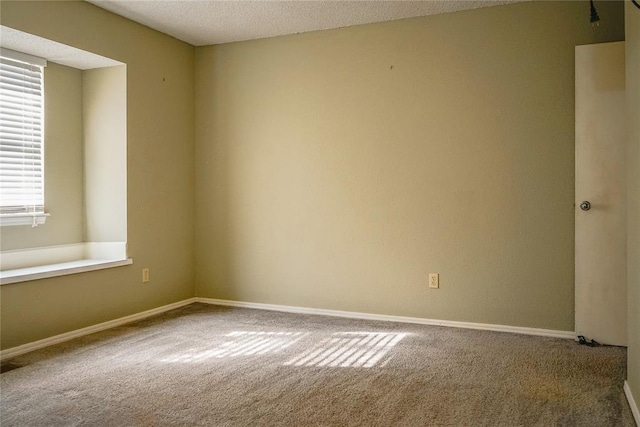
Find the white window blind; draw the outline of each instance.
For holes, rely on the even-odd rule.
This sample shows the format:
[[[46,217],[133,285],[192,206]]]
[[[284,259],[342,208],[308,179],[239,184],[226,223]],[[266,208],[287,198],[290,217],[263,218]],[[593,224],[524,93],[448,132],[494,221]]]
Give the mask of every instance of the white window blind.
[[[44,195],[43,116],[44,112],[43,85],[43,65],[25,62],[25,55],[18,55],[13,58],[5,57],[7,51],[3,50],[0,60],[0,217],[33,217],[33,225],[44,222],[35,220],[37,215],[44,215]]]

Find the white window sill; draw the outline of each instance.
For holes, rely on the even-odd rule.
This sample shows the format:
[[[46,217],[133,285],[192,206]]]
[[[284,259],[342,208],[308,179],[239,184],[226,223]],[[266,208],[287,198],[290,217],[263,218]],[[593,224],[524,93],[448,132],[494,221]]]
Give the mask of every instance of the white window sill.
[[[119,260],[87,259],[62,263],[25,268],[1,271],[0,274],[0,285],[3,285],[66,275],[86,272],[128,265],[132,264],[133,260],[129,258]]]
[[[86,242],[82,243],[4,251],[0,253],[0,285],[22,282],[91,271],[132,264],[132,260],[127,257],[126,242]]]

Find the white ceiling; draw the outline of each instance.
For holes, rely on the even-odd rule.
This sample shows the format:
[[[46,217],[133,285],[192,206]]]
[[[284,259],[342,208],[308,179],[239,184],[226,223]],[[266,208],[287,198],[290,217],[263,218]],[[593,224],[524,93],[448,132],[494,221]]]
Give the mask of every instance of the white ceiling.
[[[319,0],[305,1],[295,0],[283,1],[271,0],[249,1],[193,0],[86,0],[95,5],[172,36],[196,46],[224,43],[335,28],[464,10],[516,2],[524,0],[479,0],[475,1],[455,0],[423,0],[419,1],[403,0],[372,1],[368,0],[340,1],[323,1]]]

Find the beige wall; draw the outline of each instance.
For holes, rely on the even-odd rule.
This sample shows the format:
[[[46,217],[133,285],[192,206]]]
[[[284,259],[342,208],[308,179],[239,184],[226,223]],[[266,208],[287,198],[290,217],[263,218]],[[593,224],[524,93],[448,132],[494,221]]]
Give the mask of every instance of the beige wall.
[[[194,48],[83,2],[4,2],[0,3],[2,24],[127,63],[128,243],[133,266],[0,287],[2,348],[7,348],[194,296],[194,235],[197,230],[197,296],[572,330],[573,322],[573,47],[578,44],[622,40],[622,6],[614,3],[599,4],[602,25],[594,31],[585,21],[582,2],[530,3],[197,49],[195,116],[194,111]],[[440,272],[442,289],[428,292],[426,282],[428,272]],[[629,380],[638,395],[638,365],[630,362]],[[140,268],[151,267],[152,283],[140,284]],[[638,281],[629,281],[637,301]],[[194,156],[194,116],[197,136]]]
[[[85,155],[84,159],[85,169],[85,240],[91,242],[123,242],[127,240],[127,156],[127,101],[126,94],[127,83],[126,66],[116,66],[83,71],[83,99]]]
[[[640,112],[640,11],[629,2],[625,2],[626,58],[626,76],[628,136],[629,146],[628,159],[628,284],[628,381],[637,405],[640,408],[640,259],[640,185],[640,122],[639,118]]]
[[[45,225],[33,228],[29,225],[23,226],[0,227],[0,242],[2,250],[6,250],[78,243],[83,242],[83,223],[84,219],[83,196],[83,150],[82,71],[54,63],[49,61],[44,74],[45,91],[45,204],[47,212],[51,214]]]
[[[196,292],[198,296],[332,309],[565,330],[574,330],[574,46],[624,39],[622,3],[599,3],[601,26],[594,30],[586,21],[583,2],[531,2],[442,15],[196,49]],[[427,289],[428,272],[440,272],[441,290]]]
[[[85,2],[23,2],[1,1],[0,6],[0,21],[4,25],[127,63],[127,185],[128,251],[134,261],[133,265],[94,272],[1,286],[1,347],[7,348],[149,309],[194,296],[194,244],[194,109],[194,47],[112,14]],[[142,267],[151,268],[151,282],[143,285],[140,280]]]

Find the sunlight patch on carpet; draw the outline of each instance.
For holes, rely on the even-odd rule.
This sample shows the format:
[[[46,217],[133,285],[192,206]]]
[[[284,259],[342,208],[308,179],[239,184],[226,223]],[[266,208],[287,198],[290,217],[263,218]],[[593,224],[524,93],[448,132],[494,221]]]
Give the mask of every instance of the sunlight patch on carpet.
[[[261,355],[272,354],[280,352],[308,334],[301,332],[263,332],[241,331],[235,331],[226,335],[228,340],[213,348],[205,351],[199,350],[192,350],[184,352],[172,357],[162,359],[161,362],[174,363],[189,363],[198,362],[213,358],[226,358],[242,356]]]
[[[341,332],[333,334],[308,350],[286,362],[285,365],[316,367],[359,367],[370,368],[379,364],[384,365],[387,360],[383,360],[391,350],[396,345],[408,334],[403,333],[355,332]]]

